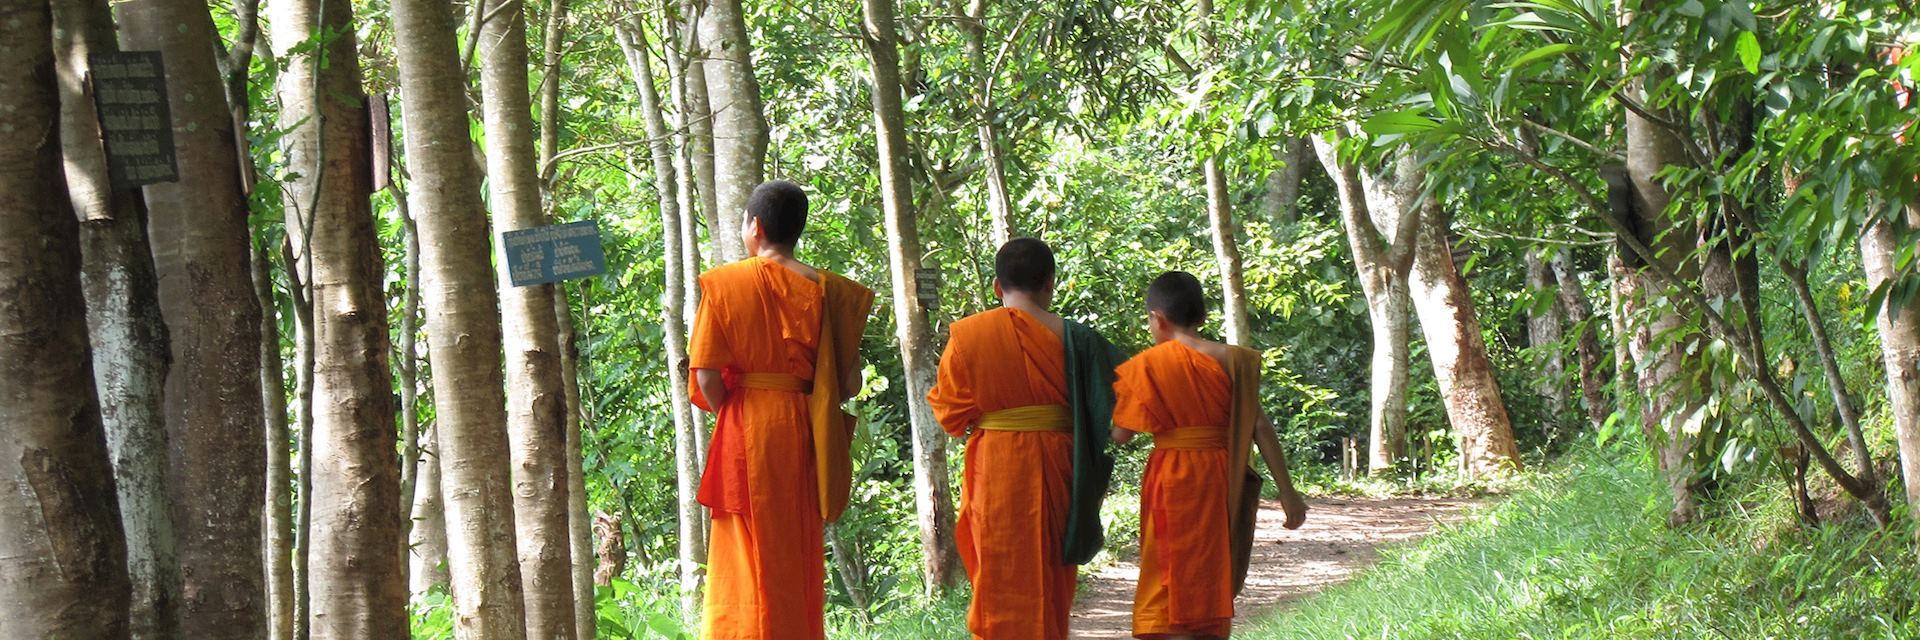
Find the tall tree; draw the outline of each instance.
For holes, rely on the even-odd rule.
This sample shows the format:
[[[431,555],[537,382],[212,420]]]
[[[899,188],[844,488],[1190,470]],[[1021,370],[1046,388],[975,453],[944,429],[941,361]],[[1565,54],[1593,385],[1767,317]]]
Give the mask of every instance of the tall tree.
[[[412,524],[408,539],[409,559],[409,592],[416,595],[424,594],[436,587],[450,586],[447,519],[441,485],[442,477],[438,441],[439,426],[431,424],[425,427],[421,436],[419,467],[416,478],[419,485],[410,508]]]
[[[420,284],[423,293],[436,412],[437,459],[445,508],[450,584],[454,599],[456,636],[465,640],[524,639],[526,629],[521,579],[517,558],[508,459],[499,294],[496,288],[479,172],[469,144],[467,99],[450,4],[433,0],[397,0],[393,5],[406,149],[412,176],[412,209],[417,212],[422,244]]]
[[[58,94],[56,90],[49,2],[11,2],[0,5],[0,70],[0,487],[0,609],[0,636],[11,638],[128,638],[129,592],[126,550],[91,365],[80,274],[81,264],[77,224],[62,175]]]
[[[271,4],[274,53],[287,65],[278,78],[284,146],[293,178],[283,182],[288,238],[310,268],[304,274],[311,290],[314,348],[312,436],[311,519],[306,540],[308,600],[305,623],[308,638],[400,637],[408,633],[404,565],[399,551],[404,539],[399,490],[391,353],[381,257],[373,215],[368,110],[362,89],[351,3],[325,0],[287,0]]]
[[[1459,439],[1462,465],[1469,477],[1484,477],[1517,467],[1520,463],[1517,442],[1493,371],[1468,285],[1454,261],[1450,236],[1451,218],[1433,198],[1426,198],[1421,206],[1410,283],[1410,290],[1449,419]]]
[[[1920,506],[1920,299],[1900,300],[1890,293],[1877,312],[1876,317],[1888,387],[1889,412],[1893,417],[1908,504]],[[1912,230],[1920,229],[1920,206],[1908,206],[1905,225],[1909,237],[1903,249],[1896,216],[1879,217],[1869,223],[1860,240],[1860,249],[1869,287],[1874,290],[1891,287],[1899,276],[1898,261],[1903,252],[1913,252]]]
[[[872,86],[871,95],[880,169],[881,197],[888,242],[888,261],[892,284],[892,305],[905,375],[911,428],[917,522],[920,534],[925,582],[929,590],[953,587],[961,577],[957,551],[953,541],[954,514],[949,485],[944,435],[923,399],[934,384],[935,357],[928,317],[919,299],[920,246],[908,166],[909,152],[902,101],[899,44],[893,0],[864,0],[864,42],[870,64]]]
[[[1299,219],[1299,202],[1308,166],[1315,162],[1311,145],[1305,138],[1289,137],[1280,144],[1280,158],[1283,162],[1282,167],[1269,173],[1262,199],[1262,211],[1265,219],[1273,224],[1282,225],[1292,224]]]
[[[505,342],[508,397],[508,432],[511,458],[516,538],[526,601],[526,621],[529,638],[571,638],[575,633],[565,454],[565,395],[562,388],[553,285],[512,286],[502,272],[500,294]],[[547,224],[541,197],[528,79],[529,56],[526,44],[526,17],[522,0],[490,0],[479,43],[483,122],[487,136],[487,178],[496,234]],[[503,253],[496,263],[504,270],[509,262]]]
[[[697,208],[682,207],[684,214],[690,214],[694,220],[704,218],[709,233],[710,253],[719,264],[735,260],[725,247],[730,244],[738,244],[737,233],[730,234],[725,231],[730,223],[723,221],[717,200],[717,165],[714,114],[707,68],[711,56],[703,37],[705,23],[710,20],[708,0],[679,0],[680,18],[672,23],[677,30],[680,59],[678,69],[680,125],[687,138],[682,146],[691,170],[682,172],[693,188],[683,190],[684,196],[697,202]],[[697,291],[697,266],[694,270],[696,278],[689,281],[688,286]],[[697,237],[683,234],[683,242],[697,242]]]
[[[279,308],[275,294],[269,250],[262,241],[256,241],[252,256],[252,272],[256,296],[262,308],[260,349],[264,444],[267,466],[263,507],[265,511],[263,552],[267,584],[269,640],[292,640],[294,625],[294,578],[292,560],[294,549],[291,449],[279,319]]]
[[[1212,148],[1200,163],[1205,185],[1205,200],[1213,246],[1222,289],[1223,333],[1227,342],[1240,346],[1252,346],[1249,308],[1247,304],[1242,261],[1237,239],[1238,226],[1234,219],[1221,158],[1223,149]],[[1222,57],[1215,21],[1213,0],[1199,0],[1196,11],[1205,59],[1216,65]],[[1216,138],[1212,131],[1203,134],[1209,139]],[[1195,74],[1194,82],[1200,82],[1199,74]]]
[[[1335,129],[1330,140],[1317,138],[1313,141],[1318,158],[1336,186],[1343,222],[1368,309],[1372,336],[1369,463],[1370,473],[1382,473],[1405,458],[1406,400],[1408,375],[1410,294],[1408,288],[1420,210],[1402,204],[1413,201],[1421,179],[1410,157],[1400,160],[1390,185],[1383,185],[1354,161],[1340,157],[1339,143],[1352,134],[1343,129]]]
[[[62,0],[51,4],[60,104],[60,131],[67,186],[74,210],[80,215],[81,275],[102,419],[114,465],[114,481],[126,540],[127,568],[132,586],[130,628],[133,639],[179,638],[180,575],[166,483],[168,447],[164,417],[164,390],[169,345],[156,291],[157,283],[147,229],[145,200],[138,188],[114,188],[109,179],[98,116],[85,80],[90,72],[89,54],[118,51],[111,14],[104,0]]]
[[[707,9],[699,24],[701,48],[707,56],[704,69],[712,118],[714,171],[713,178],[713,206],[708,218],[718,224],[709,228],[718,259],[728,263],[746,257],[739,226],[750,194],[764,179],[764,165],[769,142],[769,132],[762,108],[760,85],[754,72],[751,43],[741,0],[708,0]]]
[[[1528,344],[1534,354],[1528,363],[1538,371],[1533,390],[1548,403],[1544,429],[1548,439],[1556,439],[1566,426],[1564,422],[1570,412],[1569,395],[1566,384],[1566,360],[1563,346],[1566,323],[1565,309],[1557,293],[1558,281],[1549,259],[1539,248],[1528,248],[1524,256],[1527,290],[1532,296],[1551,296],[1544,300],[1534,299],[1527,315]]]
[[[616,24],[616,33],[639,92],[645,122],[661,220],[664,267],[661,325],[665,338],[665,355],[674,431],[678,524],[678,555],[682,610],[687,619],[696,618],[701,570],[707,553],[701,523],[706,516],[697,498],[701,469],[696,452],[695,422],[686,379],[687,337],[682,302],[685,296],[679,181],[664,110],[657,90],[644,23],[637,15],[631,23]]]
[[[961,23],[968,36],[966,49],[970,65],[975,76],[974,115],[977,120],[976,131],[985,166],[983,173],[986,189],[986,207],[989,213],[991,242],[994,247],[1002,246],[1013,237],[1014,227],[1012,207],[999,131],[999,115],[993,100],[997,66],[989,62],[987,52],[987,28],[989,0],[970,0],[966,19]]]
[[[200,639],[239,638],[251,640],[267,636],[261,544],[265,465],[263,448],[233,444],[263,442],[259,348],[261,311],[251,283],[250,240],[235,133],[216,54],[219,41],[207,3],[190,0],[153,0],[116,5],[124,48],[162,51],[167,69],[167,85],[180,180],[144,188],[152,216],[149,222],[162,311],[171,335],[171,363],[165,387],[172,511],[183,579],[182,626],[185,637]]]
[[[1568,325],[1578,332],[1575,342],[1580,386],[1589,426],[1598,431],[1615,409],[1607,397],[1607,382],[1603,379],[1605,354],[1601,342],[1599,322],[1587,297],[1586,287],[1574,267],[1571,252],[1563,250],[1554,254],[1550,265],[1557,287],[1557,296]]]

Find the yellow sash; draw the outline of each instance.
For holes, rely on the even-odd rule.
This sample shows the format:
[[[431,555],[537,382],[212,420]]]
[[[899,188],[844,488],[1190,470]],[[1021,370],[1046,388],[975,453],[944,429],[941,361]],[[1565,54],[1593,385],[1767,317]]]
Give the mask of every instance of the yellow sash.
[[[760,390],[783,391],[806,394],[813,389],[813,382],[788,374],[774,373],[744,373],[739,380],[739,387]]]
[[[1229,443],[1229,433],[1227,427],[1215,426],[1186,426],[1172,429],[1153,434],[1155,448],[1167,449],[1225,449]]]
[[[1072,428],[1071,415],[1065,405],[1049,404],[1051,405],[1031,405],[1000,410],[984,414],[977,428],[986,430],[1020,432],[1070,432]]]

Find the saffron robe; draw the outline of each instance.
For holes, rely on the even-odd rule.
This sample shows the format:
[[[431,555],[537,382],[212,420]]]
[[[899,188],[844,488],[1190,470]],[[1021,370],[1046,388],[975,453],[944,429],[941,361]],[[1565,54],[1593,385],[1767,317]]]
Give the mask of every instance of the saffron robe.
[[[1067,425],[1058,430],[1016,431],[976,428],[988,414],[1023,407],[1050,405],[1064,408],[1068,398],[1063,340],[1035,318],[1013,308],[999,308],[970,316],[949,325],[949,341],[939,365],[938,380],[927,398],[942,428],[950,435],[967,438],[960,510],[956,531],[957,546],[974,590],[967,621],[973,637],[991,640],[1048,640],[1066,638],[1078,569],[1060,556],[1069,505],[1073,437]]]
[[[1244,472],[1231,473],[1229,423],[1233,390],[1228,373],[1217,360],[1177,341],[1168,341],[1140,353],[1120,367],[1115,389],[1118,402],[1113,419],[1117,427],[1153,435],[1155,445],[1143,477],[1141,567],[1134,605],[1133,634],[1140,639],[1180,635],[1224,637],[1230,632],[1235,588],[1229,529],[1229,480],[1240,481]]]
[[[721,370],[729,392],[723,404],[714,407],[694,383],[691,396],[697,405],[716,414],[716,425],[698,498],[713,511],[702,637],[711,639],[824,638],[824,568],[822,480],[816,461],[814,413],[808,395],[816,386],[816,364],[823,341],[839,348],[850,327],[856,343],[871,302],[871,291],[822,270],[821,281],[812,280],[770,260],[755,257],[716,268],[700,276],[703,295],[689,345],[689,368]],[[834,328],[831,336],[822,336],[822,325]],[[837,376],[826,385],[837,387]]]

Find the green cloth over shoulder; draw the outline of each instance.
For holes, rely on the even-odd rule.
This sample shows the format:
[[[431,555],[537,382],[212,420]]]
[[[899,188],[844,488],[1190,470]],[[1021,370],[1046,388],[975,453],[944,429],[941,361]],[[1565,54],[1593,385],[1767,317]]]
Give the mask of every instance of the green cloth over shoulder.
[[[1115,369],[1125,360],[1124,354],[1094,329],[1067,319],[1064,324],[1065,376],[1073,428],[1071,496],[1062,549],[1063,562],[1075,565],[1090,562],[1104,546],[1104,533],[1101,521],[1101,507],[1111,483],[1114,461],[1107,448],[1111,440],[1112,415],[1116,402],[1113,387],[1116,377]]]

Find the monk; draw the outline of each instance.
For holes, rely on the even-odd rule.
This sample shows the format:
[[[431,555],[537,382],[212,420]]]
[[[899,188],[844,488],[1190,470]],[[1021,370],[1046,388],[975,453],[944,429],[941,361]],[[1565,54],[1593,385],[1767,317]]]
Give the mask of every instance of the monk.
[[[960,511],[956,530],[957,546],[973,587],[967,623],[974,638],[993,640],[1047,640],[1065,638],[1076,588],[1077,566],[1099,548],[1098,507],[1112,469],[1106,450],[1111,412],[1109,387],[1117,357],[1103,360],[1113,347],[1092,330],[1050,312],[1056,266],[1051,248],[1037,239],[1023,238],[1009,241],[996,255],[994,289],[1003,306],[952,322],[936,385],[926,398],[946,433],[967,439]],[[1092,381],[1108,399],[1103,408],[1075,391],[1078,381]],[[1099,424],[1092,441],[1082,437],[1086,424]]]
[[[1141,566],[1134,607],[1133,635],[1145,639],[1226,638],[1230,633],[1237,582],[1230,523],[1233,485],[1246,479],[1246,441],[1239,442],[1240,456],[1233,456],[1232,422],[1236,395],[1250,389],[1257,393],[1257,352],[1204,339],[1197,331],[1207,315],[1202,287],[1194,276],[1176,270],[1153,280],[1147,294],[1149,329],[1156,344],[1121,365],[1115,386],[1114,441],[1124,443],[1139,433],[1151,434],[1154,444],[1143,479]],[[1270,420],[1258,409],[1256,396],[1252,429],[1278,482],[1288,529],[1300,527],[1306,512],[1305,503],[1293,487]],[[1254,379],[1237,385],[1228,372],[1236,357],[1249,366]]]
[[[712,639],[823,638],[824,572],[823,524],[845,507],[850,421],[838,407],[858,386],[857,344],[871,305],[873,292],[842,277],[795,260],[793,253],[807,222],[808,201],[803,190],[794,183],[776,180],[756,187],[748,202],[741,236],[751,257],[707,271],[699,280],[703,295],[692,331],[689,353],[693,402],[717,416],[698,499],[713,511],[702,637]]]

